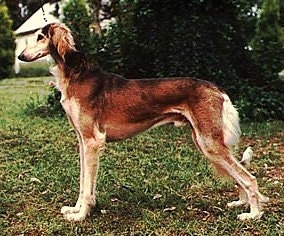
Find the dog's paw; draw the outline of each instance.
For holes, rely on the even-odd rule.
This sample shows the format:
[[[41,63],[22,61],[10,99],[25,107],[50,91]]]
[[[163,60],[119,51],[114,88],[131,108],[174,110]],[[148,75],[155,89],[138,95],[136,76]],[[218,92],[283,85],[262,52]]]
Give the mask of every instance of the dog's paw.
[[[79,207],[75,207],[63,206],[61,209],[61,213],[65,215],[68,214],[78,213],[80,210],[80,208]]]
[[[77,213],[64,214],[64,218],[68,220],[69,221],[82,221],[86,218],[86,214],[83,214],[79,212]]]
[[[238,219],[242,221],[252,220],[256,220],[261,218],[263,214],[263,212],[259,212],[258,214],[247,213],[243,213],[238,215]]]
[[[230,208],[237,207],[245,205],[249,205],[248,204],[246,201],[240,200],[236,200],[238,201],[234,201],[227,203],[227,206]]]

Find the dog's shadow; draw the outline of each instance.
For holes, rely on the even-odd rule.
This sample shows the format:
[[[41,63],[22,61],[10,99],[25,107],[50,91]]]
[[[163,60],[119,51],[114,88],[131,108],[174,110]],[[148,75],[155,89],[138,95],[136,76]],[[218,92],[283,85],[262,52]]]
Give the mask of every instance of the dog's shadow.
[[[190,197],[189,198],[176,194],[165,193],[165,195],[156,194],[158,195],[148,194],[139,190],[134,190],[127,186],[121,186],[115,194],[105,198],[99,198],[95,207],[92,209],[91,216],[103,217],[117,219],[119,218],[127,220],[132,219],[140,219],[145,217],[145,215],[153,213],[154,214],[164,218],[173,217],[177,217],[187,221],[198,218],[202,220],[208,217],[217,217],[224,214],[225,206],[214,207],[212,204],[212,199],[208,198],[202,198],[202,193],[197,193]]]

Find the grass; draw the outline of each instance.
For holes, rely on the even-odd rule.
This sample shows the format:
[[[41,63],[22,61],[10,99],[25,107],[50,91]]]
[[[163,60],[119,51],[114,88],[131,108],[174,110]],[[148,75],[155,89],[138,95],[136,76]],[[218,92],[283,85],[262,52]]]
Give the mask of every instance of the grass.
[[[20,62],[20,71],[17,77],[23,78],[23,77],[27,78],[28,77],[35,77],[44,75],[49,76],[50,74],[49,68],[52,64],[52,62],[51,61],[41,60],[40,61],[30,62],[28,63],[24,62]]]
[[[255,158],[252,164],[251,171],[258,179],[261,191],[270,197],[272,201],[264,208],[265,214],[259,221],[241,222],[235,218],[245,209],[227,209],[226,203],[237,198],[237,192],[233,183],[229,181],[220,181],[208,165],[206,159],[197,152],[190,138],[189,128],[179,129],[169,126],[154,129],[123,142],[108,144],[102,157],[97,187],[97,204],[90,216],[84,222],[74,223],[65,221],[60,213],[60,208],[65,205],[73,205],[77,199],[79,170],[77,153],[78,148],[75,136],[66,119],[58,116],[49,117],[29,115],[25,112],[28,103],[29,109],[39,104],[48,93],[47,78],[19,79],[0,80],[0,227],[1,235],[148,235],[284,235],[284,177],[283,134],[284,122],[280,121],[261,123],[243,124],[243,136],[240,146],[241,151],[248,145],[254,146]]]

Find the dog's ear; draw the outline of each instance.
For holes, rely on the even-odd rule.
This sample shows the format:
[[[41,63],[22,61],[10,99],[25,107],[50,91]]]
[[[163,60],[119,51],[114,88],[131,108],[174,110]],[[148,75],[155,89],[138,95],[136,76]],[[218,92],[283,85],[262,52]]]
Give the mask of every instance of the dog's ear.
[[[76,53],[77,51],[75,47],[75,43],[70,31],[64,24],[55,24],[50,27],[49,33],[51,40],[57,51],[58,56],[65,62],[66,55],[69,59],[70,55],[68,57],[67,54],[73,54],[73,52]]]

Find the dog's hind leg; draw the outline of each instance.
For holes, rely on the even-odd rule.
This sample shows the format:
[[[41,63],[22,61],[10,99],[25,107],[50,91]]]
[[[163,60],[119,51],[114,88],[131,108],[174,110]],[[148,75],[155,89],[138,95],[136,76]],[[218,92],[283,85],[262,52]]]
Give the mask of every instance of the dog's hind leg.
[[[237,202],[240,204],[244,204],[248,203],[250,206],[250,212],[241,214],[237,217],[241,220],[253,219],[257,219],[261,217],[263,213],[261,210],[261,204],[264,198],[259,192],[257,183],[256,178],[249,173],[238,161],[234,159],[230,151],[225,151],[219,154],[221,158],[215,162],[221,169],[226,171],[238,184],[240,187],[240,200]],[[236,206],[236,201],[235,204]]]
[[[230,176],[237,182],[241,189],[241,198],[238,203],[246,204],[247,202],[250,206],[250,212],[241,214],[237,217],[241,220],[253,219],[257,219],[261,217],[263,213],[261,210],[261,202],[265,201],[265,198],[259,193],[256,178],[249,173],[233,156],[231,152],[224,144],[211,139],[206,135],[206,137],[199,136],[197,140],[198,144],[202,151],[221,174],[223,175],[225,174]]]
[[[226,96],[225,95],[223,100],[218,97],[212,97],[205,103],[195,106],[195,109],[190,111],[186,116],[190,122],[194,131],[193,137],[198,145],[198,147],[202,152],[205,155],[221,174],[229,175],[237,182],[241,189],[242,199],[248,202],[250,206],[250,212],[241,214],[237,217],[241,220],[256,219],[261,217],[263,213],[261,210],[261,203],[267,200],[258,190],[257,179],[253,176],[233,157],[231,149],[232,145],[236,145],[239,137],[238,130],[238,122],[237,113]],[[223,103],[229,103],[224,105]],[[208,110],[209,107],[212,110]]]

